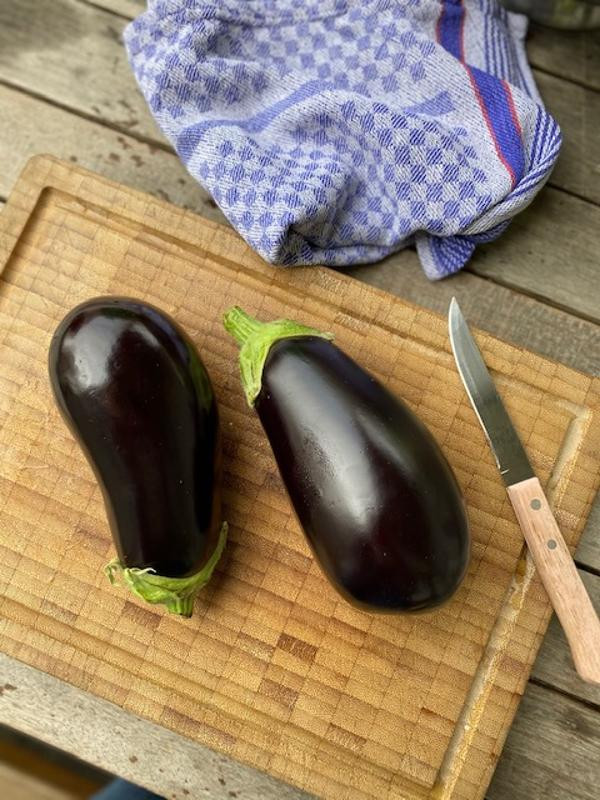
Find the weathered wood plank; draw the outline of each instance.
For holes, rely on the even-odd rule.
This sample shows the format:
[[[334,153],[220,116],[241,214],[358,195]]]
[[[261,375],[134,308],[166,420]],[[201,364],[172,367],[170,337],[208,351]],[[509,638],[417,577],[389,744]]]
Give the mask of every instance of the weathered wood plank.
[[[256,770],[241,765],[226,757],[157,725],[141,719],[118,707],[4,655],[0,653],[0,685],[14,687],[0,694],[0,722],[70,753],[89,763],[144,786],[163,796],[177,800],[209,798],[213,800],[229,800],[237,795],[245,800],[307,800],[308,795]]]
[[[550,73],[582,84],[596,90],[600,90],[600,37],[597,31],[575,32],[556,30],[538,25],[532,24],[528,33],[527,50],[531,64]]]
[[[598,231],[600,227],[600,208],[547,186],[526,210],[515,217],[509,228],[495,242],[478,248],[468,268],[483,276],[549,301],[596,321],[600,320],[600,284],[598,269]]]
[[[99,8],[72,0],[20,0],[20,3],[0,3],[0,79],[94,118],[108,122],[124,131],[132,131],[156,141],[163,141],[132,75],[121,38],[127,20]]]
[[[536,78],[540,92],[551,112],[561,127],[563,135],[562,147],[558,161],[550,179],[552,185],[565,189],[593,202],[600,203],[600,137],[598,133],[600,126],[600,93],[543,73],[536,73]]]
[[[104,9],[128,18],[133,18],[146,9],[147,4],[146,0],[78,0],[81,2]]]
[[[497,336],[583,371],[598,374],[600,370],[600,327],[593,323],[573,316],[563,311],[464,271],[447,280],[432,283],[423,275],[415,251],[405,250],[375,264],[358,266],[348,271],[354,277],[442,313],[446,313],[452,297],[456,295],[469,321]]]
[[[77,163],[134,187],[194,210],[212,219],[224,221],[223,217],[208,194],[187,172],[177,157],[150,144],[142,143],[122,133],[110,129],[14,90],[0,86],[0,106],[3,112],[0,116],[0,195],[6,197],[28,158],[41,152],[49,152],[61,158]]]
[[[598,797],[600,737],[600,714],[584,705],[541,687],[529,684],[506,742],[502,756],[487,794],[488,800],[594,800]]]
[[[570,653],[563,631],[555,615],[552,619],[532,671],[532,677],[580,698],[585,699],[600,706],[600,687],[582,681],[577,675],[574,669]],[[600,577],[580,570],[580,574],[593,602],[595,608],[600,612]]]
[[[600,558],[600,496],[594,505],[588,519],[584,532],[577,548],[576,557],[580,564],[593,567],[594,569],[599,570]]]
[[[165,142],[147,108],[128,64],[121,36],[127,20],[99,8],[73,0],[22,0],[17,4],[0,4],[0,78],[25,90],[30,90],[76,111],[110,123],[122,129],[156,141]],[[557,117],[563,129],[565,143],[562,162],[551,178],[551,184],[600,202],[600,183],[597,179],[600,160],[600,140],[595,134],[600,124],[600,98],[592,91],[543,74],[535,74],[549,108]],[[130,2],[110,2],[111,9],[129,17],[137,15]]]

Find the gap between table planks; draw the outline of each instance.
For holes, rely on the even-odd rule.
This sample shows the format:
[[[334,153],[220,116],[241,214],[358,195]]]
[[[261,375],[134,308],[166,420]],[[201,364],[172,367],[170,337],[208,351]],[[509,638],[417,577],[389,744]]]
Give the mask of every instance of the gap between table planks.
[[[600,124],[600,97],[593,89],[539,72],[535,73],[550,110],[556,114],[564,132],[563,152],[550,182],[553,189],[520,216],[499,241],[479,249],[467,269],[592,319],[599,320],[600,289],[594,279],[596,272],[594,232],[600,227],[600,207],[591,201],[599,198],[598,164],[600,160],[600,138],[595,134]],[[128,134],[138,145],[139,152],[125,152],[129,142],[115,144],[104,157],[110,161],[102,171],[114,175],[118,169],[109,159],[121,157],[130,171],[148,159],[148,149],[168,147],[150,115],[129,68],[119,35],[133,13],[131,1],[121,7],[123,17],[77,0],[27,0],[0,8],[0,79],[101,124]],[[535,29],[533,53],[543,66],[547,61],[541,57],[545,32]],[[594,34],[580,35],[579,42],[590,42],[587,49],[594,58],[600,51],[594,44]],[[167,179],[161,190],[177,201],[179,192],[172,193],[173,180]],[[586,76],[584,62],[574,58],[571,68]],[[14,149],[13,123],[5,120]],[[156,173],[149,169],[146,181],[156,180]],[[118,0],[110,2],[111,12],[119,10]],[[62,126],[63,132],[71,129],[66,118]],[[40,52],[35,43],[42,41],[46,44]],[[39,134],[34,132],[33,139],[39,141]]]
[[[5,225],[8,225],[13,233],[4,237],[4,247],[6,252],[12,251],[13,245],[11,236],[19,234],[19,226],[26,221],[28,210],[36,203],[36,194],[46,185],[58,188],[60,191],[74,193],[79,197],[81,194],[82,200],[74,198],[69,199],[69,194],[64,195],[64,200],[61,194],[53,195],[53,189],[50,194],[44,193],[43,198],[36,208],[40,215],[40,229],[37,223],[32,222],[33,227],[26,227],[21,244],[14,251],[16,261],[11,261],[7,272],[5,273],[5,285],[9,293],[7,296],[16,298],[21,290],[11,289],[14,280],[17,281],[15,287],[25,280],[24,286],[38,287],[36,291],[44,291],[43,286],[50,286],[45,282],[32,284],[25,274],[22,280],[14,271],[20,262],[25,270],[28,260],[33,259],[32,264],[44,264],[46,269],[69,269],[70,258],[77,256],[79,247],[84,247],[83,253],[88,253],[87,247],[91,247],[89,258],[86,260],[86,277],[93,280],[97,290],[102,283],[102,291],[105,291],[108,285],[102,282],[105,280],[102,276],[103,272],[98,272],[97,274],[93,271],[101,268],[101,270],[108,269],[106,280],[111,280],[111,275],[119,276],[115,287],[119,286],[118,280],[131,280],[125,276],[129,273],[124,270],[124,263],[118,273],[113,272],[113,267],[104,266],[104,262],[93,261],[96,258],[95,253],[103,253],[105,258],[124,259],[127,250],[122,250],[124,241],[141,246],[147,242],[149,246],[151,242],[152,246],[165,254],[157,263],[161,263],[161,270],[156,274],[156,279],[151,280],[152,291],[160,293],[156,296],[160,298],[161,291],[166,291],[168,293],[164,297],[172,299],[167,302],[175,301],[180,308],[179,313],[182,314],[181,301],[176,301],[176,289],[166,290],[161,276],[169,277],[169,264],[175,265],[177,262],[172,260],[181,248],[186,252],[186,260],[196,261],[196,268],[199,269],[200,263],[194,254],[199,246],[204,249],[205,253],[210,252],[214,269],[217,265],[222,264],[224,268],[229,269],[233,259],[237,263],[248,263],[252,275],[255,273],[257,280],[261,274],[268,274],[274,298],[268,302],[273,305],[269,313],[274,313],[283,307],[283,305],[295,296],[301,286],[302,294],[297,294],[298,299],[302,296],[303,298],[311,297],[311,286],[313,287],[314,296],[322,298],[316,304],[315,308],[318,308],[318,317],[312,319],[314,312],[311,312],[311,303],[302,301],[303,314],[312,317],[308,320],[314,324],[326,312],[323,305],[327,301],[326,298],[330,296],[336,298],[336,305],[341,302],[341,297],[347,295],[345,306],[346,310],[343,314],[338,313],[335,318],[338,325],[342,325],[345,332],[345,339],[350,342],[359,330],[376,332],[376,327],[366,321],[373,314],[381,320],[394,316],[395,322],[391,323],[394,330],[399,325],[402,326],[403,304],[397,300],[395,307],[389,305],[392,299],[384,295],[369,294],[369,290],[359,288],[360,285],[353,282],[348,283],[343,278],[334,277],[334,274],[321,270],[296,270],[283,272],[266,267],[252,254],[251,256],[246,246],[241,247],[239,239],[226,231],[226,228],[206,228],[206,234],[203,234],[199,218],[193,219],[174,208],[162,205],[128,191],[124,188],[119,189],[99,178],[78,172],[69,170],[65,166],[53,161],[39,158],[30,165],[24,178],[21,180],[14,194],[9,211],[13,213],[4,219]],[[544,612],[538,604],[544,595],[536,579],[532,575],[529,567],[526,568],[526,584],[529,587],[523,596],[519,585],[523,583],[522,577],[513,588],[514,598],[521,597],[523,605],[523,611],[518,612],[518,630],[520,631],[517,641],[513,637],[516,629],[508,622],[508,627],[506,627],[503,621],[501,627],[504,631],[502,634],[494,633],[497,648],[502,657],[499,661],[494,648],[487,647],[487,656],[483,660],[484,665],[488,659],[492,669],[491,675],[495,675],[494,682],[490,682],[490,678],[485,678],[485,672],[475,683],[479,685],[482,694],[480,699],[475,700],[475,704],[467,715],[473,736],[475,737],[472,743],[469,743],[470,734],[465,737],[461,734],[457,740],[458,753],[464,752],[467,761],[458,773],[456,770],[455,755],[446,756],[445,762],[440,761],[443,751],[439,749],[444,742],[446,747],[450,739],[448,738],[450,731],[446,729],[444,734],[437,730],[437,743],[432,751],[431,747],[433,743],[429,738],[423,740],[417,736],[413,749],[407,751],[402,762],[405,772],[404,776],[395,771],[390,777],[391,784],[388,785],[396,787],[392,796],[395,796],[395,792],[408,793],[421,797],[423,788],[419,789],[415,781],[422,787],[429,786],[435,774],[435,770],[442,766],[436,785],[438,787],[436,796],[477,797],[484,788],[489,776],[494,759],[494,754],[497,756],[497,747],[500,745],[507,728],[507,720],[501,723],[502,716],[499,719],[494,711],[494,715],[490,718],[490,712],[493,707],[513,709],[516,706],[514,704],[528,670],[523,670],[523,668],[518,666],[519,664],[531,664],[532,655],[542,631],[544,619],[548,617],[548,607],[546,603]],[[334,750],[330,741],[326,744],[325,740],[320,737],[318,751],[312,751],[315,759],[317,752],[320,754],[325,747],[329,754],[326,761],[313,761],[314,765],[308,775],[305,770],[298,773],[289,761],[289,756],[283,761],[276,759],[274,762],[268,761],[273,772],[297,782],[301,780],[303,786],[334,797],[337,790],[332,787],[343,786],[346,779],[344,775],[347,774],[347,767],[340,772],[340,767],[335,769],[332,775],[332,764],[336,759],[340,760],[341,752],[339,749],[342,742],[334,737]],[[591,496],[589,486],[582,496],[575,492],[575,484],[569,484],[567,488],[567,482],[576,477],[578,485],[588,485],[589,480],[593,479],[597,483],[597,474],[584,471],[583,465],[588,457],[584,455],[584,448],[588,448],[587,438],[582,439],[577,471],[571,466],[570,473],[560,478],[555,496],[555,503],[557,504],[557,514],[562,521],[566,537],[572,540],[578,527],[575,527],[577,519],[586,506],[580,504],[588,496],[588,503]],[[522,374],[525,380],[533,380],[538,383],[541,380],[540,386],[547,386],[547,378],[535,377],[539,372],[539,375],[549,376],[561,376],[559,381],[552,380],[552,385],[557,387],[553,391],[566,392],[565,397],[571,397],[568,406],[570,408],[573,403],[587,403],[584,398],[587,396],[581,392],[584,391],[584,387],[589,386],[586,390],[590,399],[596,397],[591,387],[596,384],[590,383],[589,379],[584,379],[584,376],[577,376],[576,374],[552,364],[544,364],[536,356],[521,354],[518,361],[515,361],[515,365],[523,361],[524,372]],[[529,443],[532,454],[538,453],[537,457],[543,477],[548,477],[549,466],[556,457],[556,450],[549,450],[549,447],[554,448],[555,446],[547,437],[553,435],[562,429],[564,431],[564,423],[560,421],[562,415],[567,408],[562,400],[556,405],[546,406],[542,417],[548,421],[549,408],[555,408],[553,412],[556,419],[549,429],[547,425],[541,434],[542,428]],[[440,418],[439,413],[435,413],[436,395],[429,398],[420,391],[416,393],[412,382],[415,379],[418,383],[418,370],[413,373],[411,368],[411,381],[409,383],[403,383],[399,390],[407,398],[421,407],[421,414],[424,414],[430,425],[434,426],[434,430],[438,430],[438,436],[445,430],[448,422],[453,426],[457,423],[448,419],[444,415]],[[149,709],[153,709],[155,705],[147,705],[149,697],[147,694],[145,703],[140,706],[139,701],[143,696],[138,695],[138,700],[135,700],[136,692],[115,695],[110,688],[111,677],[101,683],[94,683],[99,693],[114,699],[118,697],[118,702],[123,703],[132,711],[142,709],[143,713],[149,714]],[[56,617],[58,595],[53,599],[53,608],[56,610],[51,613],[51,616],[41,616],[38,613],[36,626],[42,626],[38,629],[46,632],[46,634],[59,640],[64,641],[62,637],[71,629],[61,627]],[[8,614],[8,618],[13,621],[7,630],[9,632],[8,639],[4,639],[6,645],[13,647],[11,642],[21,642],[22,647],[32,633],[29,627],[25,640],[22,639],[24,628],[22,633],[19,633],[19,628],[14,627],[16,619],[23,620],[23,612],[26,610],[22,605],[18,616],[15,619],[16,607],[14,609],[8,599],[5,600],[5,612]],[[504,570],[509,562],[503,557],[498,560],[499,556],[493,558],[493,571],[485,570],[489,577],[484,579],[484,573],[481,573],[487,588],[482,591],[489,596],[486,602],[490,609],[502,598],[502,593],[498,594],[489,594],[493,585],[493,581],[499,579],[492,576],[502,574],[498,569],[504,564]],[[366,779],[362,772],[355,773],[354,780],[363,779],[364,796],[375,796],[378,797],[379,791],[374,789],[378,781],[381,782],[385,773],[380,768],[376,771],[379,777],[377,779],[374,774]],[[256,764],[265,766],[265,761],[256,761],[260,754],[260,747],[249,750],[249,740],[242,738],[241,742],[244,746],[241,750],[234,747],[231,753]],[[516,535],[513,546],[518,548],[514,551],[514,557],[518,557],[518,552],[522,546],[522,540],[519,532],[513,520],[510,521],[511,527],[505,528],[504,523],[502,538],[494,538],[493,552],[502,542],[502,547],[505,547],[509,540],[505,538],[511,528]],[[484,450],[479,457],[471,455],[468,463],[472,465],[474,457],[478,464],[477,470],[477,484],[487,476],[488,462],[492,461],[484,442]],[[492,462],[491,469],[496,477],[489,485],[486,483],[480,485],[483,487],[485,485],[485,500],[478,500],[477,503],[485,502],[483,508],[491,508],[491,497],[488,497],[487,492],[497,492],[500,491],[503,507],[508,505],[501,486],[499,488],[494,466]],[[431,344],[436,347],[439,345],[434,343],[440,343],[444,341],[447,350],[446,335],[440,340],[436,332],[436,329],[444,324],[431,319],[419,323],[419,330],[427,329],[426,339],[431,335],[430,331],[434,332]],[[458,652],[453,645],[458,646],[462,635],[455,629],[455,635],[451,640],[454,654],[453,659],[456,659],[460,650],[461,669],[466,670],[468,674],[472,668],[468,666],[468,661],[465,661],[466,651],[465,648],[467,640],[462,643]],[[219,717],[221,725],[226,724],[227,714],[234,714],[233,720],[237,719],[234,699],[230,689],[223,689],[223,698],[227,697],[228,705],[221,705],[219,715],[225,715],[225,722]],[[434,658],[435,648],[432,650],[430,646],[422,653],[418,662],[411,662],[410,672],[405,675],[405,681],[409,682],[415,679],[424,664],[423,659],[426,651],[429,658]],[[57,221],[62,220],[61,227],[57,229],[60,232],[63,225],[67,226],[65,235],[60,236],[58,250],[53,246],[53,237],[56,233],[52,234],[52,209],[54,208],[53,203],[57,203]],[[387,356],[384,355],[382,342],[378,343],[376,351],[370,351],[369,360],[374,364],[374,367],[379,363],[379,369],[387,370],[383,365]],[[490,358],[492,358],[495,347],[501,347],[496,351],[500,358],[499,364],[510,363],[510,358],[506,362],[510,348],[494,344],[492,340],[488,340],[488,349]],[[33,510],[23,503],[24,495],[17,506],[20,510],[14,510],[10,524],[13,527],[24,512],[28,518]],[[49,302],[48,308],[54,308],[57,297],[56,290],[64,283],[62,273],[57,275],[58,280],[52,280],[52,284],[56,287],[46,299]],[[353,317],[352,305],[354,301],[362,308],[366,305],[371,310],[366,318],[358,318],[348,326]],[[238,285],[238,293],[247,294],[251,292],[253,291],[250,287],[254,284],[254,279],[247,283],[247,277],[241,278],[247,274],[245,272],[238,273],[238,278],[242,282]],[[45,664],[52,663],[52,671],[58,670],[59,674],[65,674],[61,665],[60,647],[53,649],[54,657],[52,662],[44,661]],[[114,662],[114,667],[127,668],[127,661],[123,661],[122,657],[117,658],[117,654],[111,649],[106,651],[104,657],[112,661],[117,658]],[[233,727],[239,737],[248,726],[257,725],[259,717],[254,717],[251,719],[244,715],[244,728],[239,728],[239,725]],[[439,702],[443,696],[439,694],[442,691],[439,685],[433,695],[429,695],[427,702],[432,708],[438,708]],[[166,719],[163,714],[159,719],[172,727],[183,730],[177,716],[167,715]],[[367,730],[361,723],[361,736],[358,737],[368,743],[369,737],[376,732],[379,737],[381,721],[373,728],[367,737]],[[482,763],[480,758],[474,759],[475,753],[479,753],[482,748],[489,753],[490,743],[493,743],[491,754],[493,760]],[[336,720],[335,729],[341,721],[348,728],[356,725],[357,719],[354,722],[349,721],[353,718],[346,715],[342,715],[342,718],[332,717],[332,724]],[[369,749],[372,758],[377,760],[371,762],[371,768],[382,758],[381,743],[374,748]],[[187,728],[188,734],[204,739],[206,734],[206,727]],[[454,446],[459,447],[458,453],[467,446],[471,434],[462,433],[457,441],[462,443]],[[78,620],[84,624],[84,627],[88,624],[87,616],[78,616],[77,612],[73,615],[73,612],[69,611],[69,617],[71,625]],[[78,646],[83,646],[89,662],[92,652],[88,649],[85,636],[82,639],[83,631],[77,637]],[[581,417],[581,423],[584,427],[581,429],[587,431],[586,436],[597,435],[588,421],[584,421],[587,417]],[[103,234],[100,236],[101,227],[102,224],[114,227],[114,236],[107,238]],[[313,730],[310,716],[296,717],[295,725],[304,725],[310,723],[308,730]],[[456,719],[455,715],[459,708],[454,704],[454,711],[446,704],[442,716]],[[410,347],[409,346],[410,339],[398,340],[395,346],[409,347],[403,356],[404,361],[409,357]],[[78,671],[68,670],[66,674],[78,684],[81,679]],[[416,367],[423,359],[428,357],[421,346],[418,348],[419,362],[413,360],[413,366]],[[433,759],[435,766],[433,774],[429,768],[424,770],[425,762],[422,760],[424,758]],[[419,622],[408,622],[407,635],[413,636],[409,631],[417,630]],[[129,639],[121,637],[119,640],[121,648],[128,649],[131,646]],[[170,232],[162,236],[147,225],[152,224]],[[22,337],[23,334],[6,337],[7,344],[13,342],[15,346],[18,341],[20,341],[19,336]],[[511,398],[516,391],[515,400],[522,390],[517,388],[521,384],[512,383]],[[277,751],[277,740],[271,739],[267,748],[269,754],[273,748]],[[494,525],[499,519],[500,508],[495,500]],[[202,714],[203,719],[205,715],[203,710],[206,706],[194,706],[194,714]],[[77,289],[77,283],[68,282],[70,292],[80,292],[81,288]],[[490,543],[482,555],[484,561],[491,557]],[[31,649],[28,652],[28,659],[32,659],[35,664],[40,664],[39,656],[31,655]],[[530,414],[533,407],[532,404],[541,400],[534,401],[532,396],[526,402]],[[21,317],[15,318],[16,327],[15,334],[21,330]],[[434,631],[427,625],[423,631],[428,639]],[[180,711],[189,707],[186,705],[177,704],[174,707],[181,717]],[[274,713],[271,706],[258,706],[263,709],[263,713]],[[34,550],[41,559],[41,550],[38,549],[41,543],[33,543]],[[169,285],[177,286],[177,272],[174,273]],[[425,721],[420,718],[419,725],[414,728],[415,734],[421,730],[421,725],[425,725]],[[248,703],[252,697],[255,703],[258,696],[253,693],[245,695]],[[216,718],[212,717],[208,730],[215,730]],[[347,752],[339,763],[351,763]],[[18,426],[18,430],[28,430],[25,420]],[[348,733],[346,733],[343,747],[352,747],[348,740]],[[399,637],[400,629],[394,633],[393,640],[396,642],[401,640]],[[281,732],[282,737],[288,737],[293,729],[285,728],[285,734]],[[26,345],[27,351],[32,358],[35,351],[31,349],[32,345]],[[258,736],[258,727],[253,733],[251,741],[261,741],[255,738]],[[401,724],[401,716],[396,716],[394,728]],[[352,618],[352,624],[362,627],[356,615],[356,618]],[[340,657],[336,657],[337,670],[342,669]],[[468,493],[473,503],[474,498],[480,495],[473,493],[474,489]],[[162,697],[158,707],[164,706],[165,696],[159,693],[159,697]],[[86,237],[92,236],[93,245],[86,245]],[[26,473],[26,478],[19,477],[19,487],[22,480],[29,481],[31,477]],[[485,525],[484,518],[478,513],[479,525]],[[489,632],[490,619],[487,622],[480,621]],[[200,280],[201,272],[194,273],[194,281]],[[193,250],[186,246],[183,242],[195,243]],[[236,408],[237,400],[228,400],[227,409],[230,403]],[[277,675],[276,681],[283,679],[280,671],[272,674]],[[272,563],[267,573],[272,575],[275,567]],[[112,595],[105,595],[101,603],[106,603]],[[153,672],[144,669],[144,673],[148,679]],[[166,677],[158,678],[159,684],[157,686],[163,685]],[[475,606],[469,606],[471,618],[475,611]],[[195,696],[200,691],[200,685],[197,684],[194,691]],[[46,235],[50,237],[46,244],[42,232],[46,231]],[[101,509],[98,509],[93,513],[93,518],[97,518],[96,514],[101,514]],[[459,395],[462,404],[467,404],[460,391]],[[129,225],[134,224],[133,233],[128,233]],[[9,582],[6,590],[14,596]],[[88,520],[87,527],[95,525],[92,519]],[[513,617],[515,612],[510,612],[506,618],[509,620]],[[348,609],[341,607],[347,620]],[[506,694],[506,687],[512,687],[512,693]],[[388,709],[391,697],[383,703]],[[468,684],[464,685],[460,693],[467,691]],[[46,435],[41,433],[47,428],[39,429],[38,436]],[[507,655],[504,648],[509,647],[508,652],[511,652],[507,661]],[[155,675],[158,668],[156,663],[152,667]],[[364,754],[363,754],[361,771],[365,767]],[[477,709],[479,707],[484,715],[480,718]],[[128,265],[132,263],[133,254],[127,260]],[[541,452],[546,454],[542,461],[539,461]],[[389,763],[387,755],[381,765]],[[50,215],[47,219],[44,215],[47,208]],[[402,627],[403,624],[399,619],[394,622]],[[326,320],[331,314],[331,310],[324,315]],[[15,501],[23,492],[22,491],[13,497]],[[358,296],[355,301],[351,300],[353,293]],[[469,639],[469,649],[473,648],[473,642]],[[181,674],[179,675],[179,682],[185,683]],[[407,723],[405,720],[404,725],[414,726],[414,722]],[[103,210],[103,201],[110,210]],[[361,714],[366,713],[366,707],[363,701],[363,710]],[[524,412],[525,407],[521,401],[521,413]],[[173,239],[173,236],[183,237],[183,240]],[[34,602],[34,609],[39,609],[39,604]],[[145,692],[150,691],[149,684],[146,684]],[[434,728],[426,735],[431,738]],[[62,487],[60,497],[63,497],[65,489]],[[83,575],[79,575],[79,581],[85,580]],[[75,299],[69,294],[70,302],[74,302]],[[425,404],[421,403],[421,398],[428,400]],[[223,739],[217,739],[223,748]],[[11,351],[6,349],[5,356],[8,356]],[[398,356],[398,351],[394,350],[394,358]],[[9,424],[9,418],[5,419],[5,426]],[[147,277],[143,280],[148,289]],[[198,317],[195,318],[195,325],[199,324]],[[186,275],[189,275],[189,268],[186,266]],[[20,211],[22,202],[25,212]],[[391,744],[391,740],[386,739],[387,745]],[[35,359],[31,360],[31,368],[35,362]],[[523,650],[523,645],[526,640],[528,643]],[[260,295],[263,296],[264,289],[260,290]],[[191,318],[188,324],[194,322],[194,318]],[[232,501],[237,495],[230,495]],[[474,666],[479,662],[476,656]],[[183,261],[178,269],[183,269]],[[558,413],[560,408],[564,406],[564,410]],[[141,661],[137,669],[142,669]],[[358,683],[353,691],[358,691]],[[81,546],[84,541],[83,539],[77,546]],[[58,262],[55,257],[60,253]],[[481,457],[483,459],[480,463],[477,458]],[[298,696],[297,690],[293,690],[295,695]],[[398,709],[397,714],[405,713],[405,711],[400,712]],[[466,480],[467,475],[463,475],[463,480]],[[534,633],[534,638],[531,639],[531,633]],[[43,480],[41,486],[45,485],[45,480]],[[474,506],[471,514],[475,514]],[[397,312],[392,311],[392,308],[397,309]],[[464,466],[460,469],[470,469]],[[235,739],[233,739],[231,744],[235,744]],[[97,229],[98,233],[94,234],[94,230]],[[98,674],[101,672],[97,665]],[[154,257],[152,258],[152,263],[155,263]],[[527,615],[523,617],[527,608]],[[133,223],[129,223],[128,220],[133,220]],[[99,243],[104,240],[103,246]],[[61,579],[61,584],[64,583],[64,579]],[[264,709],[271,708],[270,712]],[[359,793],[354,796],[363,796]],[[432,754],[425,756],[426,752]],[[171,702],[176,702],[176,697]],[[121,218],[118,214],[124,214]],[[35,593],[32,600],[35,601]],[[371,620],[371,626],[375,621]],[[320,652],[318,649],[315,650],[316,653]],[[276,686],[276,682],[270,681]],[[494,720],[491,728],[490,723]],[[151,716],[155,714],[152,710]],[[67,573],[70,568],[67,566]],[[81,206],[81,211],[77,210]],[[19,345],[19,350],[23,345]],[[255,530],[255,535],[259,532]],[[436,617],[436,619],[441,619],[441,617]],[[405,704],[408,697],[403,702]],[[479,786],[479,791],[475,787]],[[150,251],[146,257],[149,257]],[[19,589],[19,592],[22,592],[22,589]],[[174,695],[174,686],[172,691]],[[485,701],[482,698],[488,698]],[[226,711],[229,706],[229,712]],[[96,202],[100,203],[99,207]],[[448,751],[451,754],[453,751]]]

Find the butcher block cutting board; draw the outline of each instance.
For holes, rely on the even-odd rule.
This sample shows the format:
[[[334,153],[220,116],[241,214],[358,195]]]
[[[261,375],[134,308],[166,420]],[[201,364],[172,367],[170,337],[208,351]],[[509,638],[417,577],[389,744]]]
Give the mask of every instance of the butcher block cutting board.
[[[323,797],[338,800],[365,798],[479,798],[484,795],[550,616],[549,603],[532,566],[485,438],[465,395],[450,353],[445,320],[343,275],[322,268],[286,269],[268,267],[229,229],[56,160],[41,156],[28,164],[0,218],[0,650],[146,718]],[[290,317],[334,333],[338,344],[408,402],[432,431],[452,465],[466,497],[473,536],[472,559],[466,579],[452,601],[435,612],[413,616],[370,615],[351,608],[330,588],[313,559],[293,515],[257,417],[245,405],[238,374],[236,345],[221,327],[222,312],[234,302],[261,318]],[[90,469],[59,416],[50,395],[46,363],[50,337],[63,315],[76,303],[104,293],[140,297],[172,314],[196,342],[213,380],[220,407],[224,438],[225,514],[231,529],[226,554],[188,621],[143,604],[121,587],[111,587],[101,569],[114,555],[100,494]],[[480,333],[477,337],[572,549],[576,545],[600,481],[599,381]]]

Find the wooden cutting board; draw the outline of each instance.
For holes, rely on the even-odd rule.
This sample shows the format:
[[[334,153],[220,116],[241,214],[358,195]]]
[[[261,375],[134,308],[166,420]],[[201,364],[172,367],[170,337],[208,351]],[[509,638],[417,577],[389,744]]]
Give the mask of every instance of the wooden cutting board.
[[[328,799],[479,798],[484,795],[550,616],[548,600],[523,549],[523,542],[484,436],[469,405],[450,354],[445,320],[328,269],[272,268],[261,261],[231,230],[51,158],[30,161],[0,218],[0,646],[8,654],[149,719]],[[411,616],[373,616],[352,609],[333,592],[314,562],[292,513],[257,417],[246,407],[239,383],[236,346],[220,325],[223,310],[234,302],[262,318],[288,316],[335,333],[337,342],[409,403],[431,429],[452,464],[467,500],[473,538],[472,562],[464,583],[450,603],[433,613]],[[111,293],[142,297],[173,315],[194,339],[212,376],[220,404],[224,434],[225,510],[231,533],[226,556],[187,622],[142,604],[120,587],[110,587],[101,569],[114,554],[100,495],[88,466],[60,418],[50,396],[46,368],[48,342],[58,322],[73,305],[92,296]],[[571,547],[575,548],[600,480],[599,381],[479,333],[478,338]]]

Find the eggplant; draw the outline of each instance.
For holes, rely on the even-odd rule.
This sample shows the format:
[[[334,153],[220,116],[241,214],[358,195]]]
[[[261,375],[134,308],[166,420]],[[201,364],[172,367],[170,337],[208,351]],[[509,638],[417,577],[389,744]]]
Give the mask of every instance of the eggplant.
[[[430,432],[411,410],[331,341],[332,336],[285,319],[263,324],[236,307],[226,312],[223,324],[239,343],[242,382],[249,405],[255,408],[272,449],[284,484],[303,531],[323,571],[340,594],[353,605],[369,611],[405,612],[430,609],[446,601],[461,583],[469,562],[470,540],[466,509],[455,476]]]
[[[127,298],[102,297],[89,300],[71,310],[58,326],[49,349],[49,377],[54,396],[63,417],[91,465],[101,489],[118,557],[105,568],[112,583],[117,575],[137,595],[149,603],[163,603],[170,612],[190,617],[197,591],[208,582],[224,548],[228,525],[221,520],[221,448],[218,410],[210,378],[191,340],[165,313],[141,301]]]

